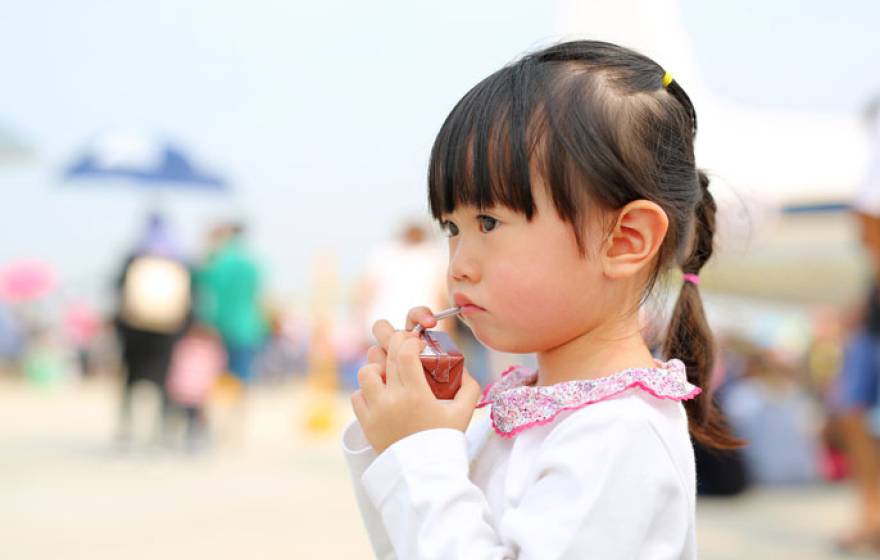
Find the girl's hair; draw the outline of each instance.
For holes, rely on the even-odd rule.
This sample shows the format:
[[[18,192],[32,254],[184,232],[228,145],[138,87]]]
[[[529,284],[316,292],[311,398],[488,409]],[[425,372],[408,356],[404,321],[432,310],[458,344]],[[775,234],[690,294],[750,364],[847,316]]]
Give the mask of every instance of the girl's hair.
[[[685,274],[697,274],[712,254],[716,207],[706,174],[695,167],[694,140],[698,123],[692,103],[684,91],[655,61],[626,48],[605,42],[578,41],[559,44],[529,55],[487,77],[466,94],[449,114],[433,145],[429,170],[429,197],[432,214],[437,220],[460,204],[485,208],[501,204],[531,219],[535,212],[531,172],[543,178],[560,218],[573,225],[580,251],[586,254],[582,233],[589,209],[616,210],[639,198],[661,205],[669,219],[669,229],[644,292],[647,297],[661,272],[678,265]],[[703,397],[685,402],[693,438],[713,448],[732,448],[741,444],[728,430],[712,399],[709,380],[714,358],[714,347],[697,286],[685,281],[675,307],[663,349],[664,355],[681,359],[686,365],[688,380],[705,390]]]

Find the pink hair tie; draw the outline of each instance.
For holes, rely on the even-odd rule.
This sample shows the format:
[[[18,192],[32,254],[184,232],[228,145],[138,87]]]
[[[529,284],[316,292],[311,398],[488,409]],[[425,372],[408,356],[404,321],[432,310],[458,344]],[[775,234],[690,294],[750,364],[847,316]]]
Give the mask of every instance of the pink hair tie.
[[[698,275],[696,274],[687,273],[683,275],[683,280],[692,284],[696,286],[700,284],[700,279]]]

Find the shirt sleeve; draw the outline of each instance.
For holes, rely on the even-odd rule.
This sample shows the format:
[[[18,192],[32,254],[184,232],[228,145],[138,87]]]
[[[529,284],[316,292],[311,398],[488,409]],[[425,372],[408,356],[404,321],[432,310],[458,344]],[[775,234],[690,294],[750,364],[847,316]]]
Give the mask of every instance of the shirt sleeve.
[[[365,491],[382,516],[394,549],[402,560],[460,559],[489,560],[507,559],[540,560],[597,558],[602,560],[681,559],[688,533],[688,506],[683,484],[660,437],[645,418],[607,418],[576,414],[557,424],[544,441],[536,444],[537,450],[520,498],[512,500],[494,525],[485,495],[469,479],[464,434],[455,430],[433,430],[417,433],[392,445],[369,466],[363,476]],[[502,475],[511,478],[519,469],[511,467]],[[514,454],[513,461],[526,459]]]
[[[343,436],[343,450],[354,487],[355,497],[376,558],[380,560],[393,560],[397,558],[380,514],[367,496],[362,481],[363,473],[376,458],[376,453],[370,445],[357,421],[352,421],[344,431]]]

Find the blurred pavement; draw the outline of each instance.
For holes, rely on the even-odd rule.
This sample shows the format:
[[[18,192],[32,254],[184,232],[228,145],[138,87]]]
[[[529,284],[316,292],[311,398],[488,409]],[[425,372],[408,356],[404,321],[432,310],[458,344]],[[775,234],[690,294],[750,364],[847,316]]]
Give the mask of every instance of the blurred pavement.
[[[171,558],[238,559],[244,557],[353,559],[370,557],[369,546],[353,500],[337,436],[318,440],[305,433],[305,386],[298,384],[254,391],[241,444],[225,444],[204,455],[190,456],[155,448],[134,447],[125,453],[112,443],[117,398],[115,385],[103,380],[48,389],[31,388],[16,381],[1,380],[0,389],[0,557],[6,559],[136,559]],[[829,543],[849,518],[850,494],[848,488],[840,485],[801,489],[758,491],[735,500],[705,500],[697,504],[701,560],[796,558],[802,560],[836,559]],[[337,431],[349,416],[347,398],[338,397]]]

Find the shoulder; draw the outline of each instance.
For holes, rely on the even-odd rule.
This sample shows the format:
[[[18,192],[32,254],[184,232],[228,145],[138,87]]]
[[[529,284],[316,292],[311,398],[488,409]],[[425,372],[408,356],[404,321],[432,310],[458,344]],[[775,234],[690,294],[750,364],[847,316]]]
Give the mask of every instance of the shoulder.
[[[604,429],[615,426],[621,429],[638,429],[668,418],[676,417],[676,412],[682,409],[681,403],[673,401],[656,399],[637,390],[629,390],[621,394],[579,409],[563,412],[551,428],[550,433],[581,430]]]
[[[564,448],[574,445],[582,449],[591,449],[609,456],[665,456],[671,459],[677,455],[685,454],[690,450],[687,417],[682,404],[676,401],[658,399],[637,390],[631,390],[614,397],[587,407],[562,413],[556,422],[545,427],[543,434],[537,433],[543,449]]]

